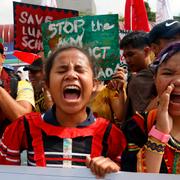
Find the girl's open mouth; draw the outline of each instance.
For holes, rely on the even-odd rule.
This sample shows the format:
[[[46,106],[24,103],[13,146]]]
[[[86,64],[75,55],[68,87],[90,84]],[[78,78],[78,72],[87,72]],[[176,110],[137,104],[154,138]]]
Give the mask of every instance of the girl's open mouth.
[[[70,100],[75,100],[79,99],[79,98],[81,94],[81,90],[78,86],[74,85],[69,85],[65,87],[63,93],[65,99]]]

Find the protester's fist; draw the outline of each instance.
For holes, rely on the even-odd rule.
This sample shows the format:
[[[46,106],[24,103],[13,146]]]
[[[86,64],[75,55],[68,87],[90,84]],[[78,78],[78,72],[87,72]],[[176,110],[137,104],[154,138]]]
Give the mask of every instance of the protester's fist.
[[[109,173],[118,172],[120,169],[120,167],[114,162],[109,158],[108,157],[106,158],[102,156],[97,157],[93,158],[90,158],[89,155],[86,159],[86,163],[87,167],[91,169],[92,173],[96,175],[98,177],[104,177],[105,175],[105,174]]]
[[[116,71],[112,76],[112,80],[110,80],[110,81],[107,86],[108,86],[108,88],[113,90],[122,91],[123,89],[124,88],[125,88],[127,77],[127,70],[126,70],[123,68],[119,67]]]
[[[170,84],[167,88],[161,95],[159,98],[158,108],[156,109],[158,109],[157,113],[157,117],[156,128],[162,132],[166,134],[169,134],[172,128],[172,117],[170,116],[168,111],[170,98],[171,92],[172,92],[174,88],[174,84]]]

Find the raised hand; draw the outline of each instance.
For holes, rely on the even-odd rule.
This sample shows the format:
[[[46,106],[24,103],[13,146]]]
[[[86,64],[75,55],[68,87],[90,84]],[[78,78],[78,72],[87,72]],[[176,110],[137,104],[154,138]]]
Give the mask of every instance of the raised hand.
[[[102,156],[97,157],[93,158],[90,158],[89,155],[86,159],[86,163],[87,167],[91,169],[92,173],[96,175],[98,177],[104,177],[105,175],[105,174],[114,172],[118,172],[120,169],[120,167],[114,162],[109,158],[108,157],[106,158]]]
[[[169,107],[170,96],[172,91],[173,91],[174,87],[174,84],[170,84],[167,88],[162,94],[159,98],[159,103],[158,107],[157,116],[156,128],[160,131],[166,134],[169,134],[170,133],[172,129],[173,123],[172,117],[170,115],[168,111]]]
[[[122,88],[125,88],[127,76],[126,77],[127,73],[127,69],[126,71],[124,68],[119,67],[116,71],[112,76],[112,81],[111,79],[107,86],[109,87],[107,88],[111,88],[109,89],[120,91],[124,89]]]

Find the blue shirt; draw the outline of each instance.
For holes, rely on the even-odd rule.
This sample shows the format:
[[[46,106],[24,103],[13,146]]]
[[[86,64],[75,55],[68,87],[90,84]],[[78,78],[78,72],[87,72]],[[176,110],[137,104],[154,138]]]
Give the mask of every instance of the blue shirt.
[[[55,111],[56,113],[56,107],[54,104],[53,107],[46,112],[43,117],[44,121],[48,123],[56,126],[60,126],[59,122],[57,120],[56,115]],[[77,126],[78,128],[83,127],[89,126],[91,124],[95,121],[95,118],[90,108],[88,106],[86,109],[87,115],[87,119],[81,123]]]

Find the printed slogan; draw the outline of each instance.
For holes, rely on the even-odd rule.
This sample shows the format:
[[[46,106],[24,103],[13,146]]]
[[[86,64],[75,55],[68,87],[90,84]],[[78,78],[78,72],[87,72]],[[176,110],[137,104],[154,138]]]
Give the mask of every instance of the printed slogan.
[[[100,15],[98,16],[86,16],[82,17],[68,18],[61,20],[45,23],[42,24],[43,42],[44,49],[46,57],[55,49],[61,46],[70,45],[74,45],[82,48],[88,49],[89,53],[95,57],[97,65],[101,67],[97,78],[104,79],[110,79],[115,70],[119,65],[120,56],[119,49],[119,40],[118,15]]]
[[[69,10],[53,8],[28,4],[23,3],[13,2],[14,12],[14,35],[15,33],[14,42],[14,49],[24,51],[36,53],[42,50],[43,49],[42,42],[41,24],[45,22],[49,22],[54,20],[66,18],[73,17],[78,15],[78,12],[73,10]]]

